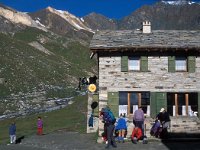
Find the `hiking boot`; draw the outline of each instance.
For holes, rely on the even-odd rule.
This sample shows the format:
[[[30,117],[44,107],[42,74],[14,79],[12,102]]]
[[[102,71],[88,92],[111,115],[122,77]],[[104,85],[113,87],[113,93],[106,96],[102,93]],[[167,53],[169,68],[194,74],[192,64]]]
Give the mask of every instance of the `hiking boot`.
[[[117,139],[118,143],[120,143],[120,137],[115,138]]]
[[[137,138],[135,136],[132,141],[134,144],[137,144]]]
[[[124,137],[121,137],[121,140],[124,144]]]
[[[108,145],[106,145],[105,149],[109,149],[110,146]]]
[[[137,144],[137,141],[133,140],[133,142],[132,140],[133,144]]]
[[[117,145],[112,145],[113,148],[117,148]]]

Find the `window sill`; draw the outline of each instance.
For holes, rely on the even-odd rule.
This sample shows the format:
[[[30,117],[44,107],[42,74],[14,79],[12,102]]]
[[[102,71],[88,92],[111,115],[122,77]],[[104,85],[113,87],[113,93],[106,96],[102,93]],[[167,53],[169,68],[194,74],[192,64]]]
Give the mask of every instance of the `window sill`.
[[[151,72],[149,70],[147,71],[135,70],[130,70],[127,72]]]

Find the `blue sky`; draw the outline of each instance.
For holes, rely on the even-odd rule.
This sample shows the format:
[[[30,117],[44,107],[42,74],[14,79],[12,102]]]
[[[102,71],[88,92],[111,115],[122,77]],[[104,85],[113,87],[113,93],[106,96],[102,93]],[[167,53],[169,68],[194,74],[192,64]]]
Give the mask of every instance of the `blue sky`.
[[[150,5],[158,1],[159,0],[0,0],[0,3],[13,8],[19,11],[28,12],[32,12],[48,7],[46,6],[50,6],[54,8],[62,10],[66,10],[75,15],[79,17],[85,16],[86,15],[92,12],[94,12],[102,14],[110,18],[114,18],[118,19],[128,15],[136,9],[140,7],[145,4]]]
[[[0,0],[0,3],[11,7],[19,11],[28,12],[34,12],[41,9],[45,8],[48,6],[50,6],[54,8],[62,10],[66,10],[75,15],[79,17],[85,16],[86,15],[92,12],[94,12],[102,14],[110,18],[114,18],[118,19],[128,15],[143,5],[151,5],[160,0]],[[200,0],[192,0],[195,1],[200,1]]]

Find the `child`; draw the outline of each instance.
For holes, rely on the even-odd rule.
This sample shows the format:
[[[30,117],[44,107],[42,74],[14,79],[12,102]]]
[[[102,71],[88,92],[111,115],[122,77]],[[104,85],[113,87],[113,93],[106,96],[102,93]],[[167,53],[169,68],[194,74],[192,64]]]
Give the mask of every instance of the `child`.
[[[38,117],[37,126],[37,133],[38,135],[42,135],[43,133],[43,122],[41,118],[42,117]]]
[[[11,144],[15,143],[16,139],[16,127],[15,122],[12,122],[12,123],[9,128],[10,142]]]
[[[120,117],[118,121],[117,122],[116,131],[117,129],[119,134],[118,135],[118,142],[122,141],[123,143],[124,141],[125,133],[127,129],[127,127],[125,117],[125,113],[124,116],[121,114],[120,113]]]

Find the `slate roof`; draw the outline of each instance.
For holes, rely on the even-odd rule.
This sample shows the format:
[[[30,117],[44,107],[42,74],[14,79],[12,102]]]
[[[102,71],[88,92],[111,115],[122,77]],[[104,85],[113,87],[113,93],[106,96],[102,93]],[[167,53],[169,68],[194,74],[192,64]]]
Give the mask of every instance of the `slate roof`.
[[[91,51],[97,52],[98,51],[105,51],[107,50],[112,51],[116,51],[120,50],[124,51],[129,50],[160,50],[158,49],[167,50],[171,49],[176,50],[196,50],[200,51],[200,30],[193,31],[187,30],[153,30],[152,33],[147,34],[143,33],[140,31],[126,30],[116,31],[112,31],[108,30],[110,31],[100,31],[96,33],[91,41],[90,46]]]

